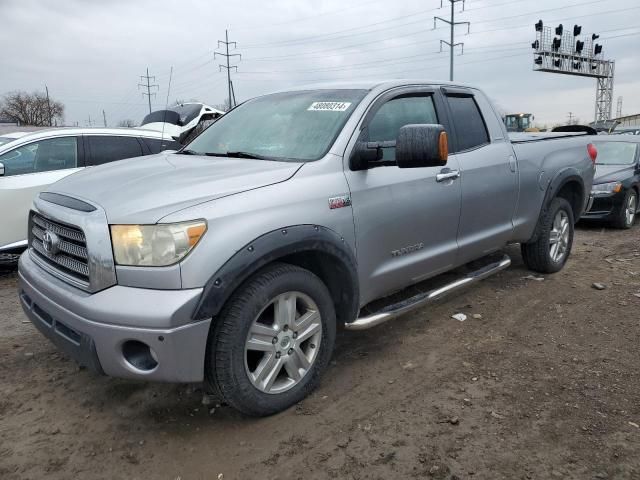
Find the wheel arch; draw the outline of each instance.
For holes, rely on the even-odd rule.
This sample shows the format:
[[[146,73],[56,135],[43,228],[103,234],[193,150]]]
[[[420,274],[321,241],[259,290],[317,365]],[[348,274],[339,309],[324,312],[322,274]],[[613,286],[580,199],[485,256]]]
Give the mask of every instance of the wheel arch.
[[[579,171],[571,167],[559,171],[549,183],[545,195],[533,235],[529,242],[535,242],[540,234],[540,219],[543,218],[550,206],[553,199],[558,197],[566,199],[572,207],[574,218],[574,222],[577,222],[583,213],[586,203],[586,195],[584,181]]]
[[[328,228],[316,225],[294,225],[280,228],[265,234],[253,240],[240,249],[216,272],[212,275],[206,284],[200,301],[193,315],[194,320],[216,317],[231,296],[246,280],[263,267],[276,262],[287,263],[307,269],[319,277],[326,285],[334,302],[338,325],[352,321],[357,315],[359,307],[359,289],[356,258],[351,249],[340,235]]]

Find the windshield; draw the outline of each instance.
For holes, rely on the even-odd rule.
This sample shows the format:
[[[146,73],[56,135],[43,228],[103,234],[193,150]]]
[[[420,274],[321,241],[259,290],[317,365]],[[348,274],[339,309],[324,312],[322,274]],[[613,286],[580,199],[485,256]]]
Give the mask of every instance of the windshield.
[[[288,92],[268,95],[248,101],[223,116],[187,146],[185,150],[195,153],[226,156],[244,156],[251,155],[268,159],[288,161],[311,161],[319,159],[328,151],[352,112],[367,93],[367,90],[353,90],[341,89]],[[239,152],[245,155],[232,155]]]
[[[159,110],[151,113],[144,117],[141,126],[151,123],[164,122],[174,125],[183,126],[188,124],[199,115],[202,108],[202,104],[188,104],[184,105],[179,105],[171,107],[166,110]]]
[[[637,144],[624,142],[599,142],[595,143],[598,151],[596,165],[631,165],[635,163],[636,158]]]

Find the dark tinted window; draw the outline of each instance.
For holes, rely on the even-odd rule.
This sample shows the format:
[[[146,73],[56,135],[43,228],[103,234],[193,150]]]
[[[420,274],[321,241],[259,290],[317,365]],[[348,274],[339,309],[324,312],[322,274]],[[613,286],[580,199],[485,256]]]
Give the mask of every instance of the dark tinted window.
[[[396,141],[398,133],[401,127],[411,124],[437,124],[438,122],[432,96],[405,96],[392,99],[381,106],[369,123],[368,128],[368,136],[367,140],[371,142],[385,142]],[[395,160],[395,147],[383,147],[383,160]]]
[[[9,151],[0,156],[0,162],[5,166],[5,171],[4,176],[9,176],[26,174],[73,168],[77,167],[78,162],[77,147],[77,141],[76,137],[61,137],[37,141],[21,146]]]
[[[463,151],[485,144],[489,144],[489,138],[485,124],[479,109],[473,97],[465,96],[464,97],[450,96],[448,100],[452,113],[452,120],[456,130],[458,141],[458,150]]]
[[[181,144],[175,141],[165,139],[165,140],[145,138],[143,137],[142,139],[150,150],[152,154],[159,153],[164,150],[178,150],[183,147]]]
[[[87,136],[91,153],[91,158],[90,165],[99,165],[114,161],[143,155],[141,146],[136,137],[116,136]]]

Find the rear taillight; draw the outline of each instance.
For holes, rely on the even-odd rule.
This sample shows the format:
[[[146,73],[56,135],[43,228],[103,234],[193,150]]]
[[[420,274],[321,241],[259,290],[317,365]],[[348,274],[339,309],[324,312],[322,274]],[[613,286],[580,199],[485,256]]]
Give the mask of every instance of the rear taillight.
[[[598,153],[598,151],[595,145],[591,143],[587,145],[587,150],[590,158],[595,165]]]

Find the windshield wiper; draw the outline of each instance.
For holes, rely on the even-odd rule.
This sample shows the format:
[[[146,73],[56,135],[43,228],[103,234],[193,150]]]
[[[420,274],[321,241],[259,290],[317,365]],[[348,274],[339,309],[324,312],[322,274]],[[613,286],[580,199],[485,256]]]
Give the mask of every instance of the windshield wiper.
[[[187,155],[200,155],[200,153],[193,150],[186,149],[185,151],[184,149],[176,153]]]
[[[274,158],[257,154],[252,153],[243,151],[228,151],[224,156],[231,157],[244,158],[249,159],[270,160],[274,160]]]

